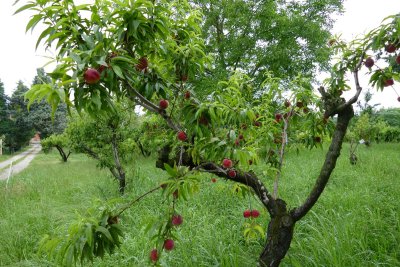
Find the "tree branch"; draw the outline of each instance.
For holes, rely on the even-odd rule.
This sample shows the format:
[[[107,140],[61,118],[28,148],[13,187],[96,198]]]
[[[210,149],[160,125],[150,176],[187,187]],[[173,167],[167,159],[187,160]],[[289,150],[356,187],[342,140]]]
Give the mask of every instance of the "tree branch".
[[[139,99],[139,101],[131,97],[133,96],[129,95],[128,96],[129,98],[135,102],[138,102],[142,104],[140,105],[145,105],[147,109],[153,112],[158,112],[159,108],[153,103],[147,99],[136,90],[129,82],[125,82],[125,85],[129,88],[131,93],[133,93],[133,95]]]
[[[180,131],[182,127],[169,116],[168,115],[165,110],[163,110],[158,107],[153,103],[147,99],[136,90],[129,82],[125,82],[125,84],[129,87],[130,91],[134,95],[128,94],[128,98],[132,101],[152,112],[157,113],[159,113],[167,123],[169,127],[176,131]]]
[[[118,212],[116,216],[120,216],[125,210],[129,208],[134,204],[139,201],[146,196],[156,191],[161,188],[163,188],[160,186],[158,186],[154,188],[133,200],[127,204]]]
[[[339,106],[337,110],[340,111],[353,104],[357,101],[361,93],[362,89],[362,87],[360,86],[358,73],[360,69],[366,52],[364,50],[361,55],[359,60],[356,66],[352,72],[355,80],[356,91],[355,95],[351,98],[345,103],[343,105]]]
[[[294,220],[297,221],[307,214],[307,213],[315,204],[322,193],[326,185],[335,166],[340,153],[345,134],[349,123],[354,114],[352,106],[346,106],[344,110],[338,113],[338,119],[332,139],[331,144],[325,158],[325,161],[321,169],[320,173],[312,190],[309,195],[305,201],[301,206],[294,209],[290,212]]]
[[[252,172],[240,172],[236,170],[236,177],[230,177],[226,170],[222,169],[221,167],[214,163],[209,162],[205,163],[199,165],[196,169],[205,171],[227,179],[236,182],[246,185],[252,188],[265,207],[266,207],[271,216],[277,213],[275,200],[271,196],[266,187],[258,177]]]
[[[277,199],[278,197],[278,191],[279,181],[283,164],[283,160],[285,151],[285,148],[287,144],[287,135],[288,123],[290,116],[290,114],[288,117],[283,119],[284,124],[283,133],[282,131],[281,148],[279,154],[279,169],[276,175],[276,177],[274,183],[274,190],[273,195],[274,199]],[[288,113],[291,114],[293,109]]]
[[[88,147],[84,145],[80,145],[79,147],[84,151],[84,153],[97,160],[101,162],[101,160],[97,153],[96,153]],[[114,167],[107,166],[109,170],[116,179],[119,180],[119,176]]]

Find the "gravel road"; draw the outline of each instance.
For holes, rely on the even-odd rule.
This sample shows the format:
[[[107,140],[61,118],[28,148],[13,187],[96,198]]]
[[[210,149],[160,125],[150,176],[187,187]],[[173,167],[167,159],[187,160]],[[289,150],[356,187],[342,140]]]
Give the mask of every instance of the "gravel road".
[[[10,169],[9,167],[11,163],[16,161],[21,159],[23,159],[14,165],[13,163],[12,171],[12,175],[13,175],[20,172],[28,166],[29,164],[33,159],[41,150],[41,146],[39,145],[33,145],[30,149],[19,154],[5,161],[1,162],[0,163],[0,169],[4,169],[0,172],[0,180],[4,180],[8,178]]]

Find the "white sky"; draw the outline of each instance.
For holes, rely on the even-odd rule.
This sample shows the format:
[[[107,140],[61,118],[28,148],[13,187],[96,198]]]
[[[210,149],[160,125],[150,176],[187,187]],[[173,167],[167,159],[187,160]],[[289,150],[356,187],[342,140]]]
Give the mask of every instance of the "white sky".
[[[36,68],[41,67],[49,60],[43,57],[52,55],[46,53],[42,46],[35,52],[35,46],[37,38],[41,31],[37,27],[32,35],[30,31],[25,34],[25,29],[26,25],[29,20],[29,14],[25,12],[12,16],[16,8],[12,6],[15,0],[0,0],[0,79],[4,83],[6,94],[10,95],[15,88],[18,80],[22,80],[26,85],[30,85],[36,73]],[[345,3],[345,14],[339,17],[334,28],[334,33],[341,33],[346,40],[350,40],[354,37],[364,33],[373,28],[377,27],[385,17],[400,11],[400,0],[347,0]],[[382,93],[377,93],[374,89],[373,103],[379,103],[385,107],[400,107],[400,103],[397,100],[397,95],[392,88],[385,88],[386,90]],[[396,90],[400,95],[400,87],[399,83],[395,83]],[[364,79],[362,87],[368,88],[367,83]],[[26,1],[22,0],[19,6]]]

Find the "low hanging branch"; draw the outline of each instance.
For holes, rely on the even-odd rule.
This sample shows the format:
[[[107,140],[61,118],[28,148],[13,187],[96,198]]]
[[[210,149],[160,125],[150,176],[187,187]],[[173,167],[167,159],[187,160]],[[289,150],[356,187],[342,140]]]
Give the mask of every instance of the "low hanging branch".
[[[222,168],[218,165],[214,163],[209,162],[207,163],[203,163],[199,165],[196,169],[206,172],[212,173],[220,177],[226,178],[226,179],[246,185],[252,188],[257,196],[266,208],[271,215],[274,214],[275,202],[274,200],[268,191],[266,187],[258,177],[252,172],[243,172],[235,171],[236,175],[233,176],[229,175],[228,171]]]

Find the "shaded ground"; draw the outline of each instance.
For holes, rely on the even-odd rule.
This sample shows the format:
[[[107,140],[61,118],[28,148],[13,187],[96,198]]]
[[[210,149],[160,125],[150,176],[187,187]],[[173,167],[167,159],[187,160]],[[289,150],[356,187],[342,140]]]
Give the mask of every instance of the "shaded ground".
[[[0,180],[4,180],[7,179],[10,173],[10,165],[13,164],[12,169],[12,175],[13,175],[20,172],[28,166],[29,164],[37,154],[41,151],[41,147],[39,144],[35,144],[30,149],[19,154],[5,161],[1,162],[0,163]],[[14,164],[17,160],[18,162]]]

